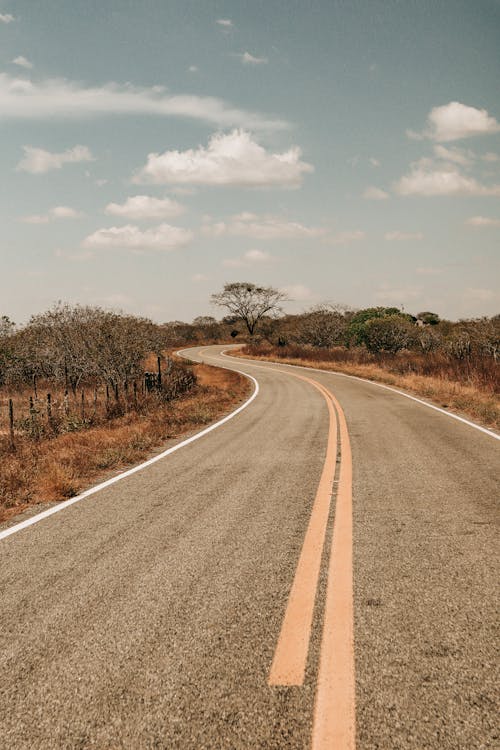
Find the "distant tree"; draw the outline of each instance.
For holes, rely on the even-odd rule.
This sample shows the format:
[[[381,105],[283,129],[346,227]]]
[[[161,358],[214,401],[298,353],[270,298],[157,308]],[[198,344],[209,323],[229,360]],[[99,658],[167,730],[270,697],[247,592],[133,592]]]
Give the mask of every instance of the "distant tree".
[[[15,328],[15,324],[11,321],[9,317],[3,314],[0,318],[0,340],[5,339],[13,333]]]
[[[296,332],[295,337],[299,343],[320,347],[330,347],[343,344],[349,322],[349,317],[348,313],[344,307],[327,304],[322,304],[314,307],[300,316],[296,317]]]
[[[252,283],[238,282],[225,284],[222,292],[212,295],[211,299],[214,305],[226,308],[233,319],[243,321],[250,335],[253,336],[258,324],[265,316],[269,317],[275,315],[281,311],[280,302],[286,301],[288,297],[281,291],[271,287],[259,287]]]
[[[388,317],[399,317],[409,322],[413,320],[413,317],[394,307],[377,307],[373,308],[367,308],[357,311],[352,317],[346,332],[346,344],[362,345],[367,343],[367,325],[370,320]]]
[[[418,320],[427,325],[437,325],[440,321],[439,315],[435,313],[427,311],[419,312],[416,317]]]
[[[415,341],[415,326],[410,320],[398,314],[399,315],[387,315],[380,317],[367,320],[364,332],[364,342],[367,349],[373,353],[383,351],[395,353],[403,349],[408,349]]]

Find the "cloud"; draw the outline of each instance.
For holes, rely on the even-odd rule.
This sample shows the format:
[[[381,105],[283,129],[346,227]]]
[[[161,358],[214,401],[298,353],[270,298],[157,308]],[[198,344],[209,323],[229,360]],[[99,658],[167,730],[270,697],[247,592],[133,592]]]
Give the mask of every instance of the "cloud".
[[[0,73],[0,120],[11,118],[24,119],[65,119],[130,114],[184,117],[211,123],[220,127],[243,126],[255,130],[280,130],[289,128],[289,124],[281,120],[271,119],[261,114],[233,107],[221,99],[209,96],[181,95],[168,94],[162,86],[142,87],[112,83],[91,87],[65,79],[47,79],[36,82]]]
[[[192,282],[199,283],[207,281],[211,278],[210,277],[204,274],[200,273],[195,273],[191,278]]]
[[[269,253],[256,249],[247,251],[241,258],[229,259],[222,260],[222,265],[226,267],[238,268],[243,267],[249,267],[253,265],[273,262],[276,258]]]
[[[169,198],[159,199],[154,197],[143,195],[137,195],[129,198],[122,204],[110,203],[105,208],[105,214],[113,215],[132,220],[146,220],[151,219],[158,220],[175,217],[181,215],[185,210],[184,206],[176,201]]]
[[[40,224],[45,224],[49,223],[50,219],[48,215],[28,215],[20,219],[23,223],[39,225]]]
[[[10,14],[0,14],[0,23],[8,24],[14,21],[15,17]]]
[[[90,251],[74,252],[69,252],[63,249],[58,248],[54,252],[55,257],[64,259],[73,262],[84,262],[89,260],[95,257],[94,253]]]
[[[303,239],[319,237],[325,235],[325,230],[321,228],[310,227],[272,215],[261,216],[246,212],[234,216],[227,222],[205,223],[201,231],[207,235],[217,237],[227,235],[248,237],[261,240],[286,239]]]
[[[77,210],[67,206],[57,206],[50,209],[46,215],[35,215],[27,216],[22,218],[23,223],[34,224],[46,224],[55,219],[74,219],[82,217],[83,213]]]
[[[481,160],[491,163],[495,163],[500,161],[500,156],[496,153],[492,152],[488,152],[481,156]]]
[[[242,54],[237,56],[241,58],[242,64],[249,65],[256,65],[267,64],[269,61],[267,57],[257,57],[253,55],[246,51]]]
[[[374,157],[370,157],[369,161],[371,166],[377,168],[375,167],[379,167],[381,164],[381,163],[378,159]]]
[[[194,65],[190,65],[188,69],[188,72],[194,73],[198,72],[199,69],[198,66]]]
[[[79,218],[83,215],[82,212],[67,206],[56,206],[50,210],[50,215],[56,218]]]
[[[297,300],[298,301],[303,301],[310,300],[313,296],[311,289],[304,285],[300,284],[296,284],[292,285],[288,285],[281,288],[280,291],[284,292],[291,301]]]
[[[500,227],[500,219],[491,218],[487,217],[479,216],[475,216],[466,220],[465,224],[469,226],[480,227]]]
[[[78,145],[65,151],[58,153],[53,153],[40,148],[36,148],[31,146],[23,146],[24,157],[17,166],[18,171],[25,171],[34,174],[43,174],[51,170],[62,168],[63,164],[72,163],[86,162],[95,160],[87,146]]]
[[[444,270],[443,268],[431,267],[418,267],[415,269],[417,274],[430,276],[443,274]]]
[[[96,248],[124,248],[136,251],[153,250],[163,251],[170,250],[187,245],[193,239],[193,233],[183,228],[163,223],[156,227],[143,231],[133,225],[127,225],[120,227],[101,228],[87,237],[82,243],[82,247],[91,249]]]
[[[217,24],[222,27],[226,29],[233,28],[234,25],[232,20],[230,19],[225,19],[221,18],[216,21]]]
[[[176,188],[172,188],[170,192],[173,194],[181,196],[190,196],[194,195],[198,192],[195,188],[189,187],[174,187]]]
[[[202,146],[184,151],[166,151],[161,154],[149,153],[146,166],[132,179],[134,183],[167,184],[228,185],[248,187],[298,187],[301,183],[303,174],[315,171],[311,164],[301,161],[301,149],[295,146],[282,153],[270,153],[252,139],[251,133],[241,130],[234,130],[228,134],[216,134],[211,137],[206,148]]]
[[[470,166],[474,160],[474,153],[469,150],[465,150],[454,147],[448,148],[438,144],[434,146],[434,153],[436,157],[442,160],[458,164],[465,167]]]
[[[22,56],[18,56],[11,61],[13,64],[17,65],[26,69],[32,69],[33,65],[26,57]]]
[[[490,301],[495,298],[495,294],[493,290],[484,288],[468,288],[464,290],[464,297],[467,301],[472,302],[485,302]]]
[[[329,244],[340,245],[346,245],[359,241],[364,240],[366,236],[365,232],[361,230],[349,230],[340,232],[333,236],[328,239]]]
[[[384,284],[379,287],[374,296],[377,301],[392,303],[392,305],[397,306],[409,300],[414,300],[419,299],[422,295],[422,291],[420,287],[410,286],[406,286],[398,288],[394,288],[387,284]]]
[[[490,195],[495,196],[500,195],[500,185],[486,186],[479,183],[476,179],[461,174],[456,167],[447,168],[446,165],[435,167],[431,160],[424,159],[411,165],[410,173],[399,180],[395,185],[395,189],[400,195],[441,196],[459,195],[482,196]]]
[[[415,233],[407,232],[403,232],[396,230],[389,232],[385,233],[384,238],[389,241],[404,241],[419,240],[423,239],[424,235],[420,232],[413,232]]]
[[[363,193],[363,198],[370,200],[384,200],[389,197],[388,193],[381,189],[373,186],[368,186]]]
[[[428,115],[426,128],[419,134],[412,131],[406,131],[409,137],[418,139],[427,138],[440,142],[453,141],[474,136],[496,133],[500,131],[500,123],[485,110],[466,105],[456,101],[452,101],[445,105],[434,107]]]

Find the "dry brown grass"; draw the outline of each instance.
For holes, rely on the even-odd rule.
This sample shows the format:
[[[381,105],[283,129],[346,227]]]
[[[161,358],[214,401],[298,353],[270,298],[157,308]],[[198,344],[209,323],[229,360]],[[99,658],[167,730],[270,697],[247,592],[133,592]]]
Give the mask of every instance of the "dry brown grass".
[[[168,440],[200,428],[225,414],[249,393],[251,386],[245,378],[237,373],[204,365],[195,365],[198,385],[185,395],[168,403],[158,403],[156,408],[146,413],[130,412],[102,425],[78,432],[68,433],[35,442],[26,437],[17,441],[16,451],[3,455],[0,476],[0,522],[34,504],[62,500],[73,496],[98,479],[105,478],[106,474],[138,462]]]
[[[253,346],[248,353],[244,349],[234,351],[233,356],[237,356],[316,368],[328,371],[334,371],[356,376],[390,385],[427,399],[439,406],[469,417],[485,426],[500,429],[500,402],[497,395],[490,389],[481,389],[475,385],[470,385],[438,377],[419,375],[414,373],[402,374],[391,372],[376,364],[357,364],[339,361],[331,362],[314,359],[312,349],[310,357],[280,357],[273,348],[268,347],[260,354],[258,347]]]

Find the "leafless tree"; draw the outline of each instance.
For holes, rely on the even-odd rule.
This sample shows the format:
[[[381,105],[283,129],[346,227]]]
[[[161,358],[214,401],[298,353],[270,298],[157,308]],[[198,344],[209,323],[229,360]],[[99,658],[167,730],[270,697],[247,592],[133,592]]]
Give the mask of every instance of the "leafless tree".
[[[287,295],[279,290],[272,287],[260,287],[251,283],[239,282],[225,284],[222,292],[212,295],[211,299],[213,304],[227,309],[234,318],[243,321],[250,335],[253,336],[257,326],[264,316],[268,317],[278,314],[281,310],[280,303],[288,299]]]

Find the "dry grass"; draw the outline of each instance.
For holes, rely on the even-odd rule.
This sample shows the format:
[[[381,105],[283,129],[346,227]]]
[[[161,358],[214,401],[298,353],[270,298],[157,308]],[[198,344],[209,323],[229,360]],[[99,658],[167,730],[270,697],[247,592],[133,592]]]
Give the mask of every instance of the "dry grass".
[[[441,377],[421,375],[410,372],[406,374],[391,372],[379,364],[371,363],[367,364],[337,361],[325,361],[321,359],[315,359],[313,350],[308,351],[308,357],[281,357],[276,348],[251,346],[234,352],[234,356],[240,356],[326,370],[339,372],[364,378],[396,387],[425,398],[440,406],[470,417],[485,426],[500,429],[500,400],[491,388],[481,388],[473,384],[466,384]]]
[[[34,504],[65,499],[77,494],[96,480],[106,476],[106,472],[114,471],[138,462],[166,441],[202,427],[228,412],[249,393],[251,386],[245,378],[237,373],[203,365],[196,365],[197,386],[181,397],[168,403],[158,403],[156,408],[144,413],[130,412],[106,423],[83,431],[68,433],[37,441],[26,438],[17,441],[16,451],[3,455],[0,476],[0,522]]]

